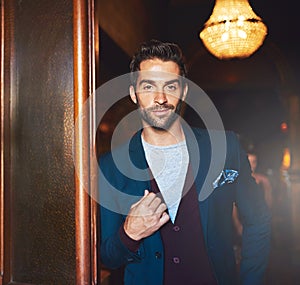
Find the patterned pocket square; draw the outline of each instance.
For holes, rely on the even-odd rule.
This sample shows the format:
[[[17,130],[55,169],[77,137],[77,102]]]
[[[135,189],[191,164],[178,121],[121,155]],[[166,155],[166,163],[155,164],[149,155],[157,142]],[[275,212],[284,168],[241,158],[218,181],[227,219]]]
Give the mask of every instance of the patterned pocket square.
[[[224,169],[213,183],[213,188],[216,189],[214,188],[220,187],[226,183],[233,183],[238,176],[239,175],[238,171],[230,169]]]

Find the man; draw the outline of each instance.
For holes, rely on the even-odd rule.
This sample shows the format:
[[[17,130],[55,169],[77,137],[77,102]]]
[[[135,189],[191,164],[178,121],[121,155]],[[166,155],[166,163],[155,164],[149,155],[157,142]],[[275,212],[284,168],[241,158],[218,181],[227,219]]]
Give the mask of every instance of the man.
[[[243,285],[261,284],[268,259],[270,232],[270,217],[263,199],[252,176],[247,156],[240,147],[236,135],[231,132],[226,133],[226,150],[223,171],[214,177],[210,184],[205,183],[210,163],[214,164],[209,131],[193,128],[189,130],[180,120],[181,107],[188,93],[188,85],[185,79],[186,71],[181,50],[176,44],[153,40],[142,45],[140,50],[135,54],[131,62],[132,84],[129,89],[131,99],[137,106],[143,128],[136,133],[128,143],[100,158],[101,242],[100,254],[102,264],[109,268],[125,267],[124,285],[176,285],[180,284],[199,285],[232,285],[237,284],[235,260],[233,251],[232,206],[234,202],[238,207],[244,225],[243,241],[243,259],[240,272],[240,280]],[[199,153],[199,169],[194,164],[196,153]],[[210,193],[203,199],[199,198],[203,192]]]
[[[252,172],[252,176],[255,178],[256,182],[260,187],[264,194],[265,199],[267,204],[270,209],[272,208],[272,199],[273,201],[272,194],[272,187],[269,178],[265,175],[256,171],[258,162],[258,158],[256,152],[252,151],[248,151],[248,158]]]

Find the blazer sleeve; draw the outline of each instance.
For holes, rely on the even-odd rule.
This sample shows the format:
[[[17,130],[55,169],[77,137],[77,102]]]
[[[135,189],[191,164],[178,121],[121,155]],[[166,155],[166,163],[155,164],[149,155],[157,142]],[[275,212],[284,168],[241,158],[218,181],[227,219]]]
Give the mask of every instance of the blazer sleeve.
[[[134,252],[127,248],[120,238],[120,229],[123,225],[125,218],[123,206],[124,202],[118,195],[118,185],[123,183],[121,174],[115,167],[111,155],[104,155],[100,160],[99,187],[101,205],[100,208],[100,255],[101,263],[111,269],[115,269],[130,263],[139,262],[141,259],[139,250]]]
[[[124,222],[120,219],[120,215],[102,207],[100,212],[101,218],[101,239],[100,254],[101,262],[107,267],[111,269],[116,269],[126,264],[140,262],[141,260],[139,251],[134,252],[128,249],[122,241],[121,242],[119,231]]]
[[[240,269],[240,277],[242,285],[256,285],[263,284],[264,274],[268,263],[270,248],[271,226],[271,215],[264,198],[263,191],[259,188],[251,174],[251,168],[246,153],[242,148],[237,138],[235,140],[239,151],[238,153],[239,175],[237,181],[236,204],[238,208],[240,218],[243,226],[242,243],[242,257]]]

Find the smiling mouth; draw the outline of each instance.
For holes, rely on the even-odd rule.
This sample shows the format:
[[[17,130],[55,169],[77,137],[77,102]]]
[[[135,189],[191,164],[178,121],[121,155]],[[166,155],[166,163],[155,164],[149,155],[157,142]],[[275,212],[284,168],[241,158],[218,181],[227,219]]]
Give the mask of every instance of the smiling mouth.
[[[161,108],[159,109],[155,109],[152,111],[155,115],[159,116],[163,116],[167,114],[172,109],[170,108]]]
[[[153,112],[157,111],[161,111],[172,110],[174,109],[174,106],[170,104],[166,104],[159,106],[155,106],[151,108],[148,109],[151,111],[155,111]]]

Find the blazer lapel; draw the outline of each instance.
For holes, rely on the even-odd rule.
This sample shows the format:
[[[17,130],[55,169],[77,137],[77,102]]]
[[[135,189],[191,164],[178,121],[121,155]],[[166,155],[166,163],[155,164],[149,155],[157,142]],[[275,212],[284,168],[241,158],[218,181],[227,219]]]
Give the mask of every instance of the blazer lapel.
[[[132,168],[137,168],[133,170],[133,172],[136,177],[134,177],[138,192],[139,196],[144,194],[144,190],[150,190],[150,178],[149,167],[147,163],[141,139],[141,130],[134,135],[130,141],[129,146],[129,156],[132,164],[131,165]]]
[[[211,147],[209,137],[205,130],[196,129],[193,131],[189,128],[184,128],[190,160],[191,165],[193,170],[197,192],[199,197],[201,191],[204,186],[206,176],[209,168],[211,157]],[[207,244],[207,230],[208,222],[209,198],[202,201],[198,198],[199,202],[199,206],[202,226],[205,241]]]

